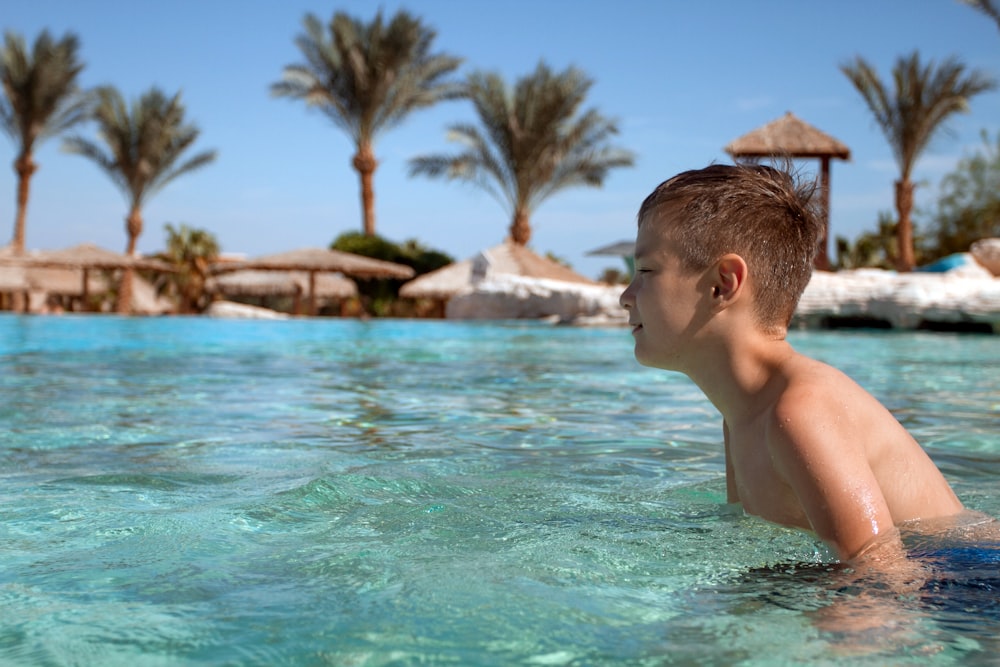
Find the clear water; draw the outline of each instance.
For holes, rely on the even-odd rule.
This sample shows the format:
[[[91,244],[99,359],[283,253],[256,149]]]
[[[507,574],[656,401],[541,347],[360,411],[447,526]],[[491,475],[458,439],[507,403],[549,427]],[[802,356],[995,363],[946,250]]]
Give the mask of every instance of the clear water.
[[[188,318],[38,317],[4,316],[0,328],[0,665],[706,665],[841,664],[992,664],[1000,630],[995,591],[978,596],[952,595],[950,608],[923,597],[859,596],[812,537],[749,518],[726,506],[719,417],[686,378],[637,366],[629,332],[521,324],[316,320],[265,322]],[[1000,337],[837,332],[794,333],[795,347],[842,367],[887,404],[924,444],[969,507],[1000,517]]]

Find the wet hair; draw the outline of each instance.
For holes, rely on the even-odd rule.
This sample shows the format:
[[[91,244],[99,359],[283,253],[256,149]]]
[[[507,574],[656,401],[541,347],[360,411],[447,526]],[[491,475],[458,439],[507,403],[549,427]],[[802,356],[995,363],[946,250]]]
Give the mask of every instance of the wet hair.
[[[638,217],[639,226],[646,224],[671,225],[664,231],[684,267],[692,271],[705,270],[727,253],[736,253],[747,263],[754,294],[754,311],[760,325],[766,329],[784,328],[788,326],[801,295],[810,279],[822,232],[822,225],[815,204],[816,183],[801,180],[789,170],[754,164],[723,165],[714,164],[702,169],[682,172],[657,186],[641,205]]]

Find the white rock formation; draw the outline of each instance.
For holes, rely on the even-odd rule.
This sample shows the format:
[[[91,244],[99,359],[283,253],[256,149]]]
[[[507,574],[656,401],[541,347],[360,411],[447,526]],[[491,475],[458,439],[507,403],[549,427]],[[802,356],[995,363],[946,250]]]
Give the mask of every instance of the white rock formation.
[[[982,266],[970,260],[946,273],[899,273],[874,269],[863,269],[833,273],[816,271],[802,296],[792,325],[820,329],[832,319],[854,318],[864,321],[884,321],[894,328],[911,329],[932,325],[989,326],[1000,334],[1000,281]],[[474,288],[454,296],[447,304],[446,317],[450,319],[549,319],[556,322],[586,325],[625,325],[629,316],[617,302],[625,286],[590,285],[509,275],[498,275],[479,282]]]
[[[557,321],[584,324],[627,324],[627,313],[617,302],[625,286],[592,285],[554,280],[529,278],[505,274],[500,274],[477,283],[475,288],[452,297],[447,303],[446,314],[447,319],[530,319],[549,318]]]
[[[241,319],[288,319],[289,315],[283,313],[268,309],[240,303],[222,300],[212,302],[205,312],[207,316],[218,318]]]
[[[793,323],[811,328],[819,327],[830,318],[855,318],[888,322],[894,328],[911,329],[930,324],[980,323],[992,326],[994,332],[1000,332],[1000,281],[982,267],[970,263],[946,273],[899,273],[874,269],[863,269],[833,273],[816,271],[802,296]]]

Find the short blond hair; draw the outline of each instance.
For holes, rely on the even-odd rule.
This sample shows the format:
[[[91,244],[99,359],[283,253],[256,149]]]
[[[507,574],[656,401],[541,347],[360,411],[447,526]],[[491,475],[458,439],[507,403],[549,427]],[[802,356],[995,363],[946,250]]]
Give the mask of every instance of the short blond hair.
[[[638,224],[672,225],[666,231],[685,268],[695,271],[705,270],[726,253],[735,253],[746,261],[753,286],[755,315],[763,328],[787,328],[801,295],[810,279],[823,229],[815,204],[816,183],[801,180],[787,170],[761,165],[715,165],[683,172],[658,185],[640,206]]]

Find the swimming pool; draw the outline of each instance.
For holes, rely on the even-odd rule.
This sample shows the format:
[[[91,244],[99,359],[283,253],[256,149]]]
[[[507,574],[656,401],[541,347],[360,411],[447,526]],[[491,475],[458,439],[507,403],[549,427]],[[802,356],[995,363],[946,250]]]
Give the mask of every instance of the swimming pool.
[[[837,588],[827,552],[808,535],[763,523],[726,506],[719,417],[686,378],[637,366],[627,329],[582,329],[526,323],[471,323],[375,320],[222,321],[200,318],[34,317],[0,317],[0,545],[0,664],[9,665],[280,665],[463,665],[858,664],[989,664],[997,653],[998,615],[939,609],[918,599],[888,600],[890,619],[872,628],[831,621],[829,612],[854,593]],[[795,347],[839,366],[880,398],[925,445],[968,506],[1000,517],[1000,337],[915,333],[795,332]]]

